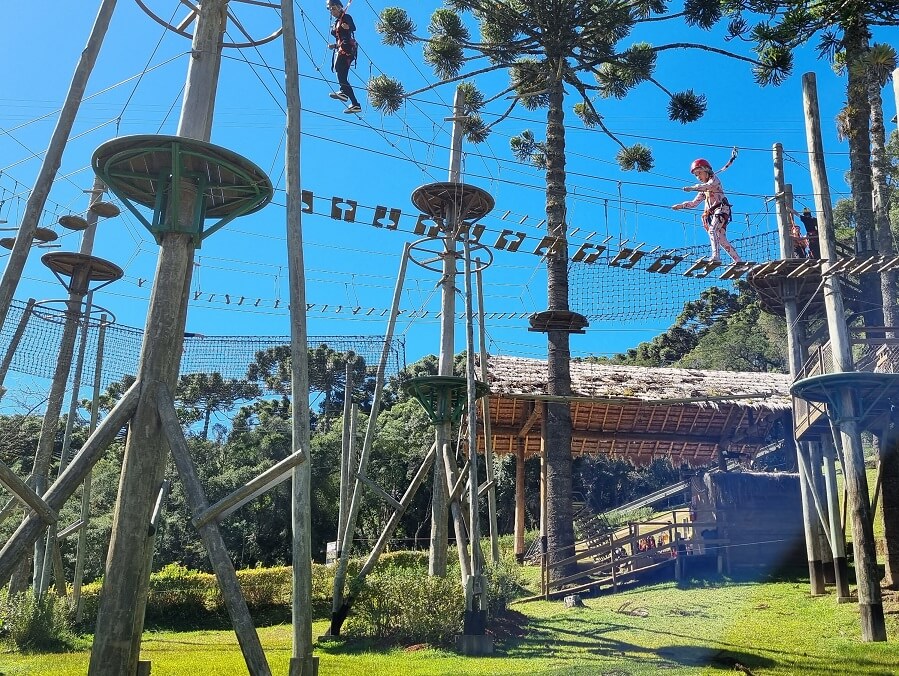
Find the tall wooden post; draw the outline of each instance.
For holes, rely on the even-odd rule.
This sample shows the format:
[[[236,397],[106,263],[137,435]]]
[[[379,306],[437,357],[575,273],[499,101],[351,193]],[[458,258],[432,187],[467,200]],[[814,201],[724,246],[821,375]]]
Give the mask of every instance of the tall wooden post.
[[[85,48],[82,52],[41,166],[26,205],[18,232],[0,283],[0,327],[5,319],[33,243],[33,237],[61,162],[63,152],[67,143],[88,82],[107,31],[117,0],[102,0],[100,7]]]
[[[73,580],[72,602],[75,607],[75,613],[76,623],[80,622],[82,614],[81,591],[86,553],[90,516],[90,503],[92,483],[92,478],[90,470],[83,482],[81,502],[81,517],[82,526],[79,531],[76,552],[76,559]],[[99,415],[99,400],[100,392],[107,317],[105,313],[101,315],[98,331],[97,343],[89,427],[89,433],[93,433],[96,429]]]
[[[312,621],[311,470],[309,399],[308,349],[300,171],[301,161],[301,103],[293,0],[282,0],[283,37],[287,107],[287,135],[285,161],[287,197],[287,236],[290,289],[291,342],[292,366],[291,374],[293,451],[304,450],[306,461],[294,467],[292,482],[292,513],[293,541],[292,554],[293,576],[292,612],[293,626],[293,650],[290,665],[290,676],[314,676],[318,669],[317,658],[313,657]]]
[[[429,574],[433,576],[445,576],[447,564],[448,526],[448,496],[446,467],[450,451],[451,421],[447,420],[437,424],[435,431],[439,460],[435,463],[433,480],[431,538],[429,557]],[[438,375],[453,376],[455,333],[457,260],[456,239],[457,215],[452,205],[449,217],[444,224],[443,274],[439,283],[441,288],[440,345]],[[457,89],[454,101],[454,107],[449,170],[449,182],[461,181],[461,166],[463,129],[460,123],[463,99],[461,91]]]
[[[813,487],[810,483],[808,445],[803,443],[794,443],[798,466],[804,531],[811,592],[812,596],[826,593],[822,563],[819,553],[821,547],[812,493]],[[774,165],[774,182],[779,230],[780,255],[783,260],[794,257],[791,235],[793,198],[791,185],[785,183],[782,145],[776,142],[773,147]],[[802,368],[801,345],[799,330],[799,316],[796,295],[796,284],[795,279],[784,277],[781,282],[787,329],[788,359],[791,376],[795,379]],[[793,436],[792,423],[789,436]]]
[[[842,524],[839,491],[837,484],[836,469],[836,448],[833,441],[830,437],[826,437],[821,440],[823,461],[823,470],[828,511],[830,539],[834,561],[835,584],[838,598],[842,603],[851,601],[848,573],[848,566],[845,548],[845,535]]]
[[[490,532],[491,552],[493,564],[498,564],[501,558],[498,530],[494,459],[492,440],[492,433],[488,395],[482,398],[482,418],[485,442],[484,451],[486,474],[488,506],[488,520]],[[488,382],[488,353],[486,345],[486,332],[484,320],[485,313],[484,308],[483,277],[481,273],[480,259],[477,259],[477,266],[478,313],[481,377],[482,382]]]
[[[194,226],[195,186],[186,182],[181,185],[181,212],[165,215],[184,226],[183,232],[168,231],[160,234],[160,250],[155,281],[146,323],[137,378],[141,386],[140,400],[129,429],[106,569],[89,669],[90,676],[119,676],[135,674],[139,657],[131,651],[133,637],[143,632],[143,617],[137,617],[138,600],[147,595],[150,572],[147,566],[148,530],[156,498],[162,482],[168,445],[163,432],[157,406],[157,383],[164,383],[171,392],[175,392],[180,364],[194,256],[194,243],[190,231]],[[218,70],[226,21],[227,0],[207,0],[201,5],[195,29],[178,131],[179,136],[208,142],[212,129],[211,104],[216,95]]]
[[[526,500],[525,495],[525,440],[519,436],[516,440],[515,502],[514,552],[517,560],[522,563],[525,553]]]
[[[873,532],[872,515],[865,470],[861,434],[855,415],[855,399],[850,388],[842,388],[840,394],[841,420],[837,421],[843,442],[845,478],[852,524],[854,554],[863,641],[886,641],[886,629],[879,582]],[[833,220],[821,135],[815,73],[805,73],[802,79],[806,129],[816,207],[823,230],[821,240],[822,258],[832,263],[835,259]],[[850,371],[853,367],[839,279],[834,275],[826,275],[828,264],[824,264],[824,299],[833,358],[833,367],[836,372]]]

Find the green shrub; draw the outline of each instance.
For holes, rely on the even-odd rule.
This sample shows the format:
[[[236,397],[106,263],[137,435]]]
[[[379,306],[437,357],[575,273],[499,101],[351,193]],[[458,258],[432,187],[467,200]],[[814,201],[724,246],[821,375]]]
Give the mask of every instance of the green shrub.
[[[493,617],[504,611],[509,603],[523,593],[525,581],[520,571],[520,567],[513,561],[504,559],[495,564],[489,564],[485,569],[485,574],[487,578],[487,607],[489,616]]]
[[[174,627],[199,627],[208,626],[216,614],[220,616],[223,606],[214,575],[192,570],[175,563],[166,566],[151,576],[145,620],[146,625]]]
[[[429,577],[426,569],[390,566],[369,575],[360,589],[347,626],[347,634],[401,644],[429,643],[435,645],[448,645],[461,630],[461,621],[464,608],[464,598],[458,579],[454,577]]]
[[[52,593],[45,594],[42,598],[38,598],[30,591],[9,595],[5,591],[0,591],[0,638],[22,651],[58,652],[71,649],[74,639],[71,629],[67,600]]]

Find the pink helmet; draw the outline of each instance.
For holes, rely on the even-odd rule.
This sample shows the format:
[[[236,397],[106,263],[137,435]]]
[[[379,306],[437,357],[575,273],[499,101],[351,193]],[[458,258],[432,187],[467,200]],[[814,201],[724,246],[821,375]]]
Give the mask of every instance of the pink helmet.
[[[690,170],[691,174],[701,169],[712,173],[713,171],[708,161],[702,158],[698,158],[693,161],[691,165]]]

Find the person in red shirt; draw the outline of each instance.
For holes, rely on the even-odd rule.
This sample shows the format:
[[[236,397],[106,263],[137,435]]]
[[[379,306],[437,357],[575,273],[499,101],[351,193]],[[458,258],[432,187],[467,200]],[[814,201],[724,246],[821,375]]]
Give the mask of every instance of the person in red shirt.
[[[327,0],[327,8],[336,21],[330,32],[336,41],[328,46],[335,51],[331,68],[336,72],[341,91],[330,93],[330,97],[351,104],[343,111],[349,114],[361,112],[361,107],[349,82],[348,76],[351,65],[355,61],[357,52],[357,44],[354,37],[355,25],[351,16],[347,14],[341,0]]]
[[[720,262],[720,248],[724,249],[735,262],[741,262],[741,258],[728,240],[726,234],[726,228],[731,219],[731,206],[724,194],[722,184],[715,174],[707,160],[699,158],[692,163],[690,171],[700,182],[696,184],[684,187],[684,191],[693,191],[698,193],[694,199],[681,203],[673,205],[671,209],[678,210],[692,208],[705,201],[705,208],[702,215],[703,226],[709,235],[712,256],[710,260],[714,262]]]

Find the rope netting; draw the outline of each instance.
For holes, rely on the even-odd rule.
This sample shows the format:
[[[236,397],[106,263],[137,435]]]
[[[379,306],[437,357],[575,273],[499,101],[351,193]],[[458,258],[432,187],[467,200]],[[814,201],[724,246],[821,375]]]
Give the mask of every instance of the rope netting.
[[[660,250],[644,256],[631,268],[609,265],[617,252],[609,251],[590,264],[575,262],[570,265],[570,301],[572,310],[586,316],[589,320],[646,319],[673,319],[682,311],[685,302],[697,299],[702,291],[713,286],[729,287],[734,281],[719,279],[729,266],[727,255],[723,253],[723,265],[704,277],[685,276],[684,272],[700,258],[709,256],[709,245]],[[777,231],[773,231],[730,241],[744,260],[759,262],[779,259],[779,243]],[[651,272],[648,268],[662,256],[683,257],[683,261],[668,273]]]
[[[289,336],[208,336],[187,333],[185,337],[181,363],[181,374],[218,372],[226,379],[243,379],[257,352],[290,344]],[[12,359],[9,371],[41,378],[52,378],[58,361],[66,311],[38,305],[30,315],[24,332]],[[136,373],[143,336],[141,329],[113,324],[106,327],[103,349],[103,361],[100,380],[103,390],[111,383]],[[353,352],[364,359],[370,373],[375,374],[383,350],[384,338],[379,336],[308,336],[308,346],[313,349],[325,345],[339,353]],[[99,330],[99,316],[95,307],[88,330],[81,387],[90,386],[94,378]],[[27,308],[26,304],[14,300],[0,334],[0,357],[8,354],[12,338]],[[405,367],[405,341],[395,337],[390,344],[385,371],[387,378]],[[73,351],[77,354],[81,340],[80,331]]]

